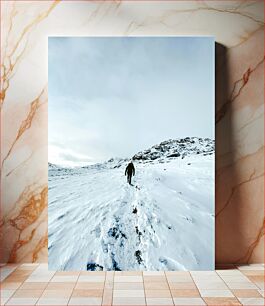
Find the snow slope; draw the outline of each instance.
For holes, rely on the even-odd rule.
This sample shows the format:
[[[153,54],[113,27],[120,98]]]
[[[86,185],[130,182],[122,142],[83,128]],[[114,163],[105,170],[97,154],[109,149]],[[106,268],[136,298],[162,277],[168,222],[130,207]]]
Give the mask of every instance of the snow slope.
[[[136,170],[136,174],[133,178],[133,187],[127,184],[124,173],[128,160],[120,159],[112,159],[106,163],[80,168],[68,169],[49,164],[49,268],[53,270],[199,270],[214,269],[214,141],[208,139],[190,138],[175,140],[169,140],[144,151],[134,155],[134,163]]]

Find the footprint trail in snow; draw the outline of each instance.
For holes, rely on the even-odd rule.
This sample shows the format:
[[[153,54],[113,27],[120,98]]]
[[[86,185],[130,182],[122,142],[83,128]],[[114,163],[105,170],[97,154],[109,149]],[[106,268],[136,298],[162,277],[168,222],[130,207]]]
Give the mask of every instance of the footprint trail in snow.
[[[135,162],[136,174],[132,182],[133,186],[128,185],[124,173],[126,162],[118,163],[114,160],[107,165],[72,169],[61,168],[53,165],[49,166],[49,241],[48,245],[49,253],[49,268],[53,270],[180,270],[201,270],[213,267],[214,251],[214,155],[198,154],[180,158],[173,158],[167,159],[162,162],[154,161],[147,163]]]

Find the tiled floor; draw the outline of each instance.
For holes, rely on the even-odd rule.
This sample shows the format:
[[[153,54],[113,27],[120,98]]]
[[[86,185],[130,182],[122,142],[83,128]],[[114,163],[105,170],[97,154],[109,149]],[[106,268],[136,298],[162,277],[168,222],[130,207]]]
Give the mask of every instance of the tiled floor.
[[[119,305],[208,305],[264,305],[264,264],[259,264],[236,266],[219,266],[216,271],[193,271],[189,272],[183,271],[169,272],[60,272],[48,271],[48,264],[9,264],[1,266],[1,305]]]

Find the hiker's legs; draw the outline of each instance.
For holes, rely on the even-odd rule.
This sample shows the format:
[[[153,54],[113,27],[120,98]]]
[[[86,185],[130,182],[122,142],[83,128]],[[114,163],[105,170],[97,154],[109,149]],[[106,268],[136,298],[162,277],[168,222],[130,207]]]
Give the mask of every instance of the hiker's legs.
[[[129,183],[131,186],[131,181],[132,175],[129,175]]]

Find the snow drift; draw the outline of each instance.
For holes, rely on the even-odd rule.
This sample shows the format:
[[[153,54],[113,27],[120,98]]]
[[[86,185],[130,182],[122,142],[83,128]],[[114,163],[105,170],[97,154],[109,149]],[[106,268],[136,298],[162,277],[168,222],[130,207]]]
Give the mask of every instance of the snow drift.
[[[124,172],[129,159],[113,158],[103,163],[79,168],[63,168],[49,163],[49,240],[48,244],[49,256],[49,268],[53,270],[199,270],[214,269],[214,141],[208,138],[186,137],[188,138],[165,141],[133,156],[136,174],[133,178],[133,187],[127,184]]]

